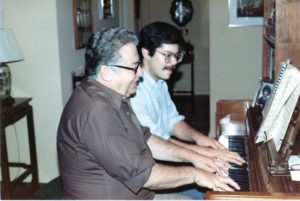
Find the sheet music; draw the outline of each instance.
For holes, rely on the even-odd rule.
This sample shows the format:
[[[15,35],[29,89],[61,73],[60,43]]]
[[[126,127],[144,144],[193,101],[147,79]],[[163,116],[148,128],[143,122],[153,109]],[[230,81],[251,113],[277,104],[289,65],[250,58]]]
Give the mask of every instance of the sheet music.
[[[288,126],[290,120],[300,94],[300,71],[295,67],[290,64],[289,63],[287,67],[284,71],[281,79],[276,91],[266,105],[267,107],[263,114],[264,118],[256,137],[256,143],[258,143],[267,140],[273,139],[275,144],[277,152],[280,148],[280,147]]]

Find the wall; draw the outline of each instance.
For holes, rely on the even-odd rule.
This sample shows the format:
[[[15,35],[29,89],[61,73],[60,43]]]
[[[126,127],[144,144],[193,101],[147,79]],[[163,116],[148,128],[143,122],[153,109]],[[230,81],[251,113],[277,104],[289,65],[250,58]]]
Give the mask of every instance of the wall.
[[[10,64],[13,80],[13,96],[23,96],[32,97],[31,105],[33,106],[40,182],[46,182],[58,175],[56,145],[56,132],[62,109],[71,92],[71,71],[76,70],[84,63],[84,50],[74,50],[74,39],[71,10],[71,0],[28,0],[24,1],[16,0],[3,0],[3,8],[3,27],[12,29],[26,60]],[[195,74],[196,82],[196,93],[201,94],[211,94],[211,126],[214,130],[214,123],[215,104],[218,99],[239,99],[252,98],[260,75],[262,34],[261,27],[227,28],[228,21],[227,0],[192,0],[195,11],[193,26],[197,32],[196,38],[191,39],[197,46],[197,65]],[[9,134],[10,159],[28,161],[27,135],[20,135],[26,131],[26,121],[24,120],[7,129]],[[152,9],[142,14],[149,20],[142,23],[150,22],[149,11],[158,13],[153,20],[171,21],[168,12],[171,0],[166,0],[166,7],[162,1],[154,0],[141,0],[151,5]],[[117,26],[120,20],[116,18],[113,22],[103,21],[95,27],[99,28],[103,26]],[[210,74],[206,73],[210,64]],[[210,88],[208,88],[208,79],[210,79]],[[208,25],[210,29],[210,35],[208,36]],[[18,174],[18,169],[12,175]],[[118,5],[118,0],[113,2]],[[210,19],[208,22],[208,14]]]
[[[209,13],[208,4],[209,0],[191,0],[194,10],[193,16],[191,21],[187,25],[183,27],[179,27],[172,21],[171,16],[169,11],[171,7],[172,0],[141,0],[141,13],[140,28],[151,22],[158,21],[163,21],[172,24],[176,26],[180,29],[184,29],[188,30],[188,34],[185,35],[185,40],[190,42],[194,47],[195,61],[195,72],[194,76],[195,80],[195,94],[205,95],[209,94],[209,75],[208,77],[209,69],[209,34],[208,19]],[[181,79],[176,82],[175,87],[174,85],[175,90],[190,90],[190,67],[187,65],[182,65],[177,69],[184,74]]]
[[[25,96],[32,97],[31,104],[33,108],[36,137],[38,164],[40,181],[44,182],[49,180],[58,174],[57,164],[56,143],[56,132],[58,123],[63,105],[60,69],[58,35],[56,1],[50,0],[28,0],[24,1],[14,0],[3,0],[3,27],[7,28],[11,28],[23,53],[26,60],[10,64],[12,76],[13,96]],[[24,119],[8,129],[10,159],[15,160],[28,161],[27,137],[24,135],[27,129]],[[16,172],[13,177],[19,173]]]
[[[31,105],[33,106],[37,151],[39,176],[42,183],[47,182],[58,175],[56,143],[56,134],[59,121],[62,110],[72,91],[71,80],[71,72],[78,70],[84,66],[84,55],[85,49],[76,50],[74,47],[74,40],[72,6],[72,0],[28,0],[24,1],[16,0],[1,0],[3,7],[3,13],[1,13],[1,20],[3,15],[3,23],[1,22],[4,28],[11,28],[23,53],[26,60],[10,64],[12,76],[12,96],[17,97],[32,97]],[[29,162],[29,155],[28,144],[26,135],[26,120],[24,119],[6,129],[8,134],[9,158],[12,161],[20,161]],[[98,0],[92,0],[94,6],[93,13],[95,14],[94,25],[94,29],[119,25],[119,0],[114,0],[115,10],[115,18],[110,20],[100,20],[98,17]],[[20,169],[12,169],[11,174],[11,178],[15,178],[21,171]]]
[[[68,0],[60,1],[62,0],[57,0],[57,23],[58,29],[59,59],[60,65],[62,93],[63,99],[63,104],[65,104],[69,97],[72,92],[71,79],[71,71],[77,71],[75,72],[81,71],[84,67],[84,57],[85,49],[75,49],[74,42],[73,20],[72,7],[72,0]],[[96,30],[106,27],[119,26],[119,0],[113,0],[114,10],[114,19],[100,19],[98,10],[99,8],[99,0],[92,0],[93,25],[93,29]]]
[[[259,77],[261,76],[262,54],[262,26],[256,27],[236,27],[232,28],[228,27],[228,21],[229,17],[227,0],[209,0],[209,31],[210,35],[209,39],[210,55],[209,64],[210,62],[210,71],[209,75],[210,83],[210,136],[215,136],[215,122],[216,102],[221,99],[227,99],[231,100],[240,99],[253,99],[255,91],[258,85]]]

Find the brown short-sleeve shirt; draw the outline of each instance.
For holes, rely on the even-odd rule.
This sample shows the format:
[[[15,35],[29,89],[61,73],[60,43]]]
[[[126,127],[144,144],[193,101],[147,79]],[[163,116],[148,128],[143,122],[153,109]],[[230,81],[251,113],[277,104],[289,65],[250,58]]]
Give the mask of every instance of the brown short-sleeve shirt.
[[[149,129],[142,127],[139,123],[131,108],[129,101],[121,95],[93,80],[89,80],[82,83],[74,92],[66,105],[62,114],[58,130],[57,144],[58,150],[60,172],[61,174],[64,198],[70,199],[151,199],[155,196],[153,192],[143,188],[151,172],[152,167],[155,163],[146,142],[150,136]]]

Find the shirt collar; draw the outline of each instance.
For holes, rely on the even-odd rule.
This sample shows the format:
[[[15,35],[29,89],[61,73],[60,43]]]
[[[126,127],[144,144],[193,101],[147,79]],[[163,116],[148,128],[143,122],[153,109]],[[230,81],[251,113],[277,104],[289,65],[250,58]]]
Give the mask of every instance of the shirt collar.
[[[121,104],[123,101],[129,103],[129,99],[120,94],[104,85],[93,79],[88,79],[88,81],[87,81],[92,87],[93,88],[97,88],[97,90],[89,94],[92,96],[102,95],[103,97],[107,97],[116,107],[120,109],[121,108]]]
[[[165,80],[162,80],[160,79],[156,81],[144,70],[143,71],[144,75],[143,76],[143,83],[144,81],[147,85],[151,86],[151,88],[155,86],[155,85],[159,85],[165,82]]]

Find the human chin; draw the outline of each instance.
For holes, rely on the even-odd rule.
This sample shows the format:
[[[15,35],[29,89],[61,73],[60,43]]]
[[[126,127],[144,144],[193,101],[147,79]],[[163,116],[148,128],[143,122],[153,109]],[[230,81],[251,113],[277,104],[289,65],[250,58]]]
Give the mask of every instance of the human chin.
[[[127,92],[128,96],[134,95],[136,93],[137,85],[135,84],[131,84]]]
[[[172,75],[172,71],[168,70],[164,70],[164,72],[160,75],[160,79],[166,80],[170,79],[171,75]]]

